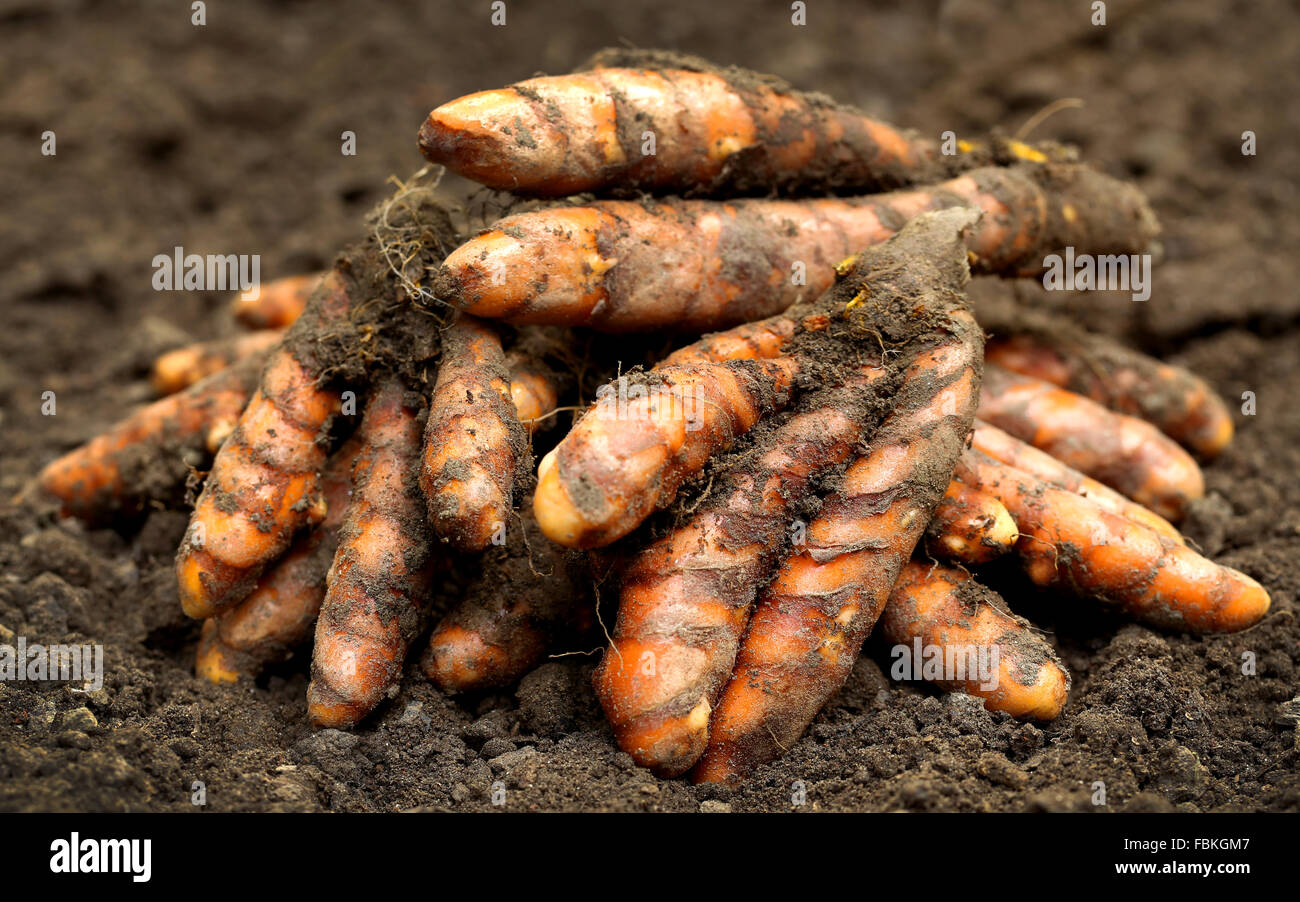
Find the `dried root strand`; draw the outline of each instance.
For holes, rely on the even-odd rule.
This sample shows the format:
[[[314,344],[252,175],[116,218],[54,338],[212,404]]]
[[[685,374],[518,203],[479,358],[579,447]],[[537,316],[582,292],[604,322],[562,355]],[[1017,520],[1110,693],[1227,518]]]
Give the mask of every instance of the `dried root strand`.
[[[380,385],[369,401],[359,431],[361,445],[353,470],[354,495],[339,534],[339,545],[327,579],[328,586],[317,623],[311,682],[308,689],[308,717],[316,727],[352,726],[374,709],[398,681],[408,648],[417,634],[431,579],[430,532],[417,479],[423,431],[420,412],[407,405],[410,398],[397,378]]]

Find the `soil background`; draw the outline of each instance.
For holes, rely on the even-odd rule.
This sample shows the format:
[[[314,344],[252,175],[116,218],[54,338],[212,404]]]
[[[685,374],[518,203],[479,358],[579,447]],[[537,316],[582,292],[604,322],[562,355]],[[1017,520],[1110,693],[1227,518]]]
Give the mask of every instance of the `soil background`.
[[[1051,635],[1076,680],[1066,713],[1049,726],[1023,725],[964,699],[889,681],[884,651],[869,645],[845,688],[788,755],[733,792],[656,779],[616,750],[589,686],[592,656],[556,659],[505,692],[452,700],[409,672],[398,695],[357,732],[311,731],[304,718],[305,653],[254,685],[217,689],[190,674],[198,627],[179,613],[171,562],[187,513],[156,509],[138,528],[90,531],[36,503],[0,508],[0,641],[104,643],[106,683],[90,695],[26,683],[0,683],[0,810],[192,810],[191,784],[204,782],[208,810],[491,810],[490,784],[505,783],[508,810],[788,810],[801,780],[808,810],[1094,810],[1094,783],[1104,781],[1108,810],[1300,810],[1300,752],[1283,704],[1300,693],[1300,628],[1295,617],[1300,530],[1300,274],[1297,178],[1300,173],[1300,12],[1295,2],[1108,2],[1106,26],[1092,26],[1089,2],[807,2],[807,26],[794,27],[788,2],[543,3],[509,0],[506,26],[491,26],[489,4],[208,1],[206,27],[192,26],[189,2],[0,1],[0,305],[0,497],[12,498],[45,462],[96,434],[148,398],[147,366],[158,351],[232,329],[223,295],[151,291],[151,258],[178,245],[193,253],[261,253],[263,278],[321,267],[358,234],[363,213],[389,191],[385,180],[420,168],[415,132],[429,109],[459,94],[571,68],[606,44],[666,47],[772,72],[928,134],[1013,130],[1054,99],[1080,97],[1087,106],[1056,113],[1033,134],[1075,143],[1091,161],[1147,190],[1166,230],[1149,302],[1112,292],[1070,295],[988,281],[975,287],[981,298],[1016,293],[1196,370],[1234,402],[1253,391],[1258,411],[1238,417],[1237,443],[1207,470],[1208,497],[1197,505],[1186,531],[1207,553],[1263,581],[1275,603],[1265,622],[1242,634],[1200,639],[1133,626],[1088,604],[1033,592],[1009,577],[995,580],[1012,605]],[[357,156],[339,153],[343,130],[357,133]],[[40,154],[43,131],[57,133],[57,156]],[[1257,133],[1258,155],[1241,154],[1243,131]],[[57,415],[41,415],[44,391],[57,393]]]

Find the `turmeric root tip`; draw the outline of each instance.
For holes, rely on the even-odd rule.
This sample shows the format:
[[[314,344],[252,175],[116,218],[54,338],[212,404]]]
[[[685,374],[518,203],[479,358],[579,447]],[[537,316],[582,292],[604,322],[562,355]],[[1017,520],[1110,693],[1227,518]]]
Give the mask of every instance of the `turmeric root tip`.
[[[994,559],[1013,549],[1018,535],[1015,523],[1004,506],[990,495],[953,480],[948,486],[934,513],[926,532],[925,546],[930,555],[974,566]]]
[[[523,514],[523,526],[512,529],[507,546],[490,550],[484,558],[482,574],[465,597],[435,628],[419,664],[424,674],[446,692],[467,692],[512,684],[541,662],[559,635],[577,630],[591,613],[579,568],[558,547],[544,539],[529,515]]]
[[[158,394],[165,396],[180,391],[242,359],[267,350],[279,342],[283,335],[281,330],[264,330],[229,338],[197,343],[165,353],[155,361],[151,376],[151,383]]]
[[[1243,629],[1257,622],[1269,608],[1269,594],[1249,576],[1218,564],[1132,520],[1104,510],[1086,498],[1049,485],[1042,480],[972,449],[963,454],[955,474],[962,482],[993,495],[1007,507],[1019,528],[1018,557],[1029,578],[1039,586],[1053,586],[1115,605],[1133,617],[1156,626],[1198,632],[1229,632]]]
[[[600,390],[597,402],[540,464],[533,511],[545,535],[566,547],[589,548],[603,546],[629,533],[654,511],[670,503],[685,480],[701,470],[712,454],[727,447],[764,415],[785,405],[796,367],[791,357],[744,363],[699,363],[663,366],[643,375],[625,376]]]
[[[281,278],[260,286],[259,296],[250,300],[238,295],[231,303],[231,312],[240,323],[251,329],[283,329],[293,324],[304,311],[312,294],[328,273],[319,272]]]
[[[902,652],[914,656],[918,646],[923,655],[942,655],[942,660],[962,663],[964,674],[954,671],[933,682],[945,690],[965,692],[983,700],[985,707],[1017,717],[1048,721],[1057,717],[1066,704],[1071,678],[1053,649],[1027,622],[1008,611],[999,597],[957,568],[911,560],[903,568],[880,620],[885,637]],[[984,662],[989,672],[981,674],[978,662]]]
[[[509,376],[509,391],[519,422],[529,434],[540,432],[553,422],[550,416],[558,407],[560,383],[555,373],[544,362],[529,354],[517,350],[513,350],[504,357]]]

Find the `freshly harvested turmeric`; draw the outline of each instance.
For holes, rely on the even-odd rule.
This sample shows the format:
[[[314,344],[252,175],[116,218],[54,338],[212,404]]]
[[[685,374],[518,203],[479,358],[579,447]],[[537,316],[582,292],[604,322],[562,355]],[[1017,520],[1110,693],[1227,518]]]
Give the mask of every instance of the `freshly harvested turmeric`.
[[[722,69],[697,59],[623,51],[603,54],[589,70],[565,75],[533,78],[509,87],[460,97],[432,111],[420,131],[419,145],[426,158],[491,187],[523,194],[556,196],[611,189],[709,193],[875,190],[941,177],[948,167],[936,143],[877,121],[826,98],[798,92],[771,77],[736,68]]]
[[[418,478],[423,429],[421,411],[409,405],[413,397],[395,377],[380,386],[369,401],[359,429],[360,444],[353,470],[354,494],[339,532],[339,544],[327,578],[327,589],[317,623],[311,680],[308,690],[308,716],[316,727],[352,726],[375,708],[399,679],[406,652],[419,631],[432,575],[429,549],[431,537]]]
[[[1126,517],[1104,510],[1088,499],[1051,485],[1034,476],[972,449],[963,454],[955,474],[960,481],[993,495],[1009,509],[1021,532],[1017,554],[1029,578],[1041,586],[1054,586],[1115,605],[1133,617],[1159,627],[1200,632],[1232,632],[1252,626],[1269,610],[1269,594],[1254,580],[1236,570],[1220,565]]]
[[[512,398],[511,382],[499,336],[491,325],[463,315],[458,317],[443,334],[441,363],[430,406],[420,484],[428,500],[429,517],[436,533],[461,551],[481,551],[503,532],[511,512],[516,469],[528,467],[525,434]]]
[[[598,201],[580,206],[548,208],[509,216],[447,255],[433,286],[434,295],[475,315],[520,323],[584,326],[610,332],[719,329],[779,313],[798,300],[815,298],[832,285],[835,265],[848,256],[885,240],[922,212],[968,206],[986,213],[967,238],[978,271],[1005,274],[1040,270],[1044,254],[1066,244],[1095,253],[1141,251],[1157,228],[1144,199],[1133,187],[1080,166],[1024,165],[1009,167],[984,167],[932,187],[857,198],[794,200],[745,199],[730,201]]]
[[[1058,717],[1066,702],[1072,679],[1053,649],[1027,622],[1011,613],[996,594],[976,582],[967,572],[949,566],[913,560],[904,566],[881,617],[881,627],[888,640],[897,646],[960,650],[985,655],[985,660],[998,662],[994,678],[987,682],[974,672],[933,681],[946,691],[961,691],[982,699],[987,709],[1007,712],[1013,716],[1047,721]]]
[[[1087,474],[1172,521],[1181,519],[1190,503],[1204,495],[1204,481],[1199,467],[1189,454],[1147,421],[1113,412],[1095,402],[1051,384],[989,365],[986,369],[979,414],[982,419],[1039,448],[1060,461]]]

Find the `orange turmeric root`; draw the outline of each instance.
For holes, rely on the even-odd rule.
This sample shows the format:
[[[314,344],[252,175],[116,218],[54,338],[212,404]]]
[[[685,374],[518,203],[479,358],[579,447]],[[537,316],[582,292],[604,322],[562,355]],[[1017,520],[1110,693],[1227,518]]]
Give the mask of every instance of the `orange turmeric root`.
[[[797,323],[792,317],[780,314],[765,319],[739,325],[727,330],[710,334],[671,353],[654,368],[657,370],[667,366],[700,363],[722,363],[726,361],[768,359],[780,356],[784,347],[793,336]]]
[[[529,434],[544,430],[551,422],[550,416],[558,406],[560,390],[556,374],[542,361],[533,355],[517,350],[513,350],[505,355],[505,363],[509,377],[509,393],[520,423]]]
[[[543,532],[556,543],[575,548],[591,548],[607,544],[631,532],[652,512],[672,502],[684,481],[701,470],[713,454],[724,449],[767,414],[784,406],[797,368],[791,357],[762,360],[684,363],[661,366],[641,375],[625,376],[601,389],[601,396],[563,440],[540,463],[533,511]]]
[[[304,311],[313,292],[328,272],[317,272],[278,279],[261,286],[259,296],[249,301],[238,295],[231,303],[231,311],[238,322],[251,329],[283,329],[293,324]]]
[[[773,433],[751,471],[734,478],[732,487],[705,500],[687,524],[639,552],[624,571],[619,613],[613,640],[595,674],[596,690],[621,747],[640,764],[668,777],[689,770],[705,749],[712,704],[730,672],[752,603],[777,553],[790,509],[806,496],[812,476],[849,458],[864,428],[850,411],[856,406],[853,395],[868,389],[868,385],[825,391],[813,411],[796,415]]]
[[[419,664],[424,674],[446,692],[468,692],[512,684],[540,663],[560,634],[580,632],[595,609],[588,602],[580,565],[542,537],[531,517],[524,513],[522,525],[513,529],[506,547],[490,550],[485,558],[481,577],[469,590],[467,596],[435,628]]]
[[[318,476],[327,455],[329,427],[340,405],[339,392],[317,386],[318,365],[310,341],[293,342],[293,333],[270,352],[262,371],[260,385],[215,460],[176,558],[181,605],[189,616],[200,619],[213,616],[241,601],[254,587],[264,568],[286,551],[298,530],[319,523],[325,512]],[[350,276],[337,270],[321,282],[313,298],[319,317],[341,317],[349,308]]]
[[[1150,423],[1108,410],[1095,402],[1045,382],[990,365],[986,367],[979,417],[1044,451],[1064,463],[1091,476],[1169,520],[1180,520],[1191,502],[1204,496],[1204,481],[1199,467],[1189,454]]]
[[[500,90],[485,91],[456,99],[432,111],[420,131],[419,145],[426,158],[491,187],[523,194],[558,196],[612,188],[733,194],[751,192],[874,190],[942,177],[946,167],[935,143],[868,118],[857,110],[796,91],[771,77],[733,68],[722,69],[697,60],[656,60],[652,55],[622,52],[599,59],[593,69],[568,75],[534,78]]]
[[[882,430],[883,457],[902,458],[920,486],[894,489],[920,503],[910,517],[898,510],[906,559],[951,477],[952,460],[961,450],[975,402],[982,335],[967,311],[953,308],[969,276],[966,251],[960,233],[974,219],[968,210],[930,216],[906,228],[897,240],[864,253],[834,289],[812,308],[833,316],[859,364],[857,381],[807,392],[793,415],[757,438],[694,508],[688,520],[632,557],[623,570],[619,613],[611,644],[594,675],[596,690],[622,750],[662,775],[678,775],[693,766],[708,746],[712,709],[731,674],[754,601],[781,554],[783,532],[793,512],[802,509],[817,476],[861,453],[859,444],[892,397],[901,421]],[[852,335],[889,335],[895,346],[886,368],[862,363],[873,341],[852,342]],[[934,447],[921,440],[903,442],[907,412],[928,419]],[[810,359],[823,347],[823,338],[796,336],[788,353]],[[832,580],[836,566],[816,574],[815,559],[799,573]],[[832,544],[846,536],[831,526],[825,539]],[[804,715],[796,713],[785,719],[792,724]]]
[[[237,361],[268,350],[281,340],[283,331],[269,329],[228,338],[196,343],[164,354],[155,361],[151,376],[151,383],[155,391],[162,396],[174,394],[215,373],[225,369]]]
[[[408,395],[399,380],[393,379],[381,385],[369,401],[359,431],[361,445],[353,471],[354,495],[339,533],[339,545],[327,578],[328,587],[317,622],[311,680],[308,690],[308,717],[316,727],[350,727],[374,709],[398,680],[408,647],[417,634],[431,579],[429,549],[431,535],[417,481],[423,430],[418,412],[407,406]]]
[[[993,495],[1007,507],[1021,532],[1017,555],[1030,579],[1039,586],[1055,586],[1114,605],[1137,619],[1159,627],[1197,632],[1232,632],[1256,623],[1269,609],[1269,595],[1257,582],[1236,570],[1213,563],[1186,546],[1181,545],[1128,518],[1104,510],[1088,499],[1051,485],[1026,472],[1000,462],[973,448],[961,457],[955,475],[961,482]]]
[[[61,500],[63,513],[96,522],[118,513],[138,511],[146,500],[174,488],[182,479],[186,467],[184,456],[207,447],[213,425],[236,419],[255,387],[262,357],[256,356],[237,366],[216,374],[179,393],[150,404],[92,441],[45,466],[37,480],[41,488]]]
[[[916,357],[897,394],[900,402],[871,439],[871,451],[850,465],[840,484],[808,527],[805,545],[786,558],[759,599],[735,659],[732,671],[707,727],[707,748],[692,776],[698,782],[739,782],[757,766],[779,757],[802,733],[830,696],[841,687],[885,603],[900,568],[910,557],[944,491],[948,476],[964,446],[976,405],[983,334],[967,313],[953,315],[953,335],[946,343]]]
[[[516,471],[522,462],[527,469],[525,434],[512,399],[512,388],[499,337],[492,326],[462,314],[444,333],[442,359],[431,402],[420,482],[428,500],[428,514],[437,534],[461,551],[480,551],[504,533],[511,510]]]
[[[941,676],[924,678],[947,691],[964,692],[982,699],[986,708],[1018,717],[1049,721],[1057,717],[1065,705],[1072,679],[1051,646],[1026,621],[1010,612],[997,594],[984,587],[958,568],[912,560],[903,567],[880,620],[884,636],[894,645],[895,666],[910,662],[912,672],[924,675],[928,662]]]
[[[1033,377],[1083,395],[1115,411],[1143,419],[1157,426],[1161,431],[1206,459],[1216,457],[1231,441],[1234,430],[1232,418],[1225,404],[1205,382],[1185,369],[1160,362],[1100,336],[1062,328],[1059,324],[1029,313],[1022,313],[1013,333],[999,335],[987,343],[986,360],[1023,375]]]
[[[888,239],[907,221],[926,211],[972,205],[987,215],[966,237],[978,271],[1008,274],[1041,269],[1043,254],[1066,244],[1095,253],[1141,251],[1155,232],[1154,218],[1135,188],[1079,166],[1025,165],[986,167],[930,188],[848,199],[624,202],[604,200],[577,207],[557,207],[509,216],[447,256],[435,281],[433,293],[475,315],[521,323],[586,326],[607,332],[717,329],[779,313],[799,299],[814,299],[833,284],[835,265],[850,254]]]
[[[925,536],[925,548],[930,555],[972,566],[988,562],[1012,550],[1018,536],[1014,520],[1006,509],[996,498],[954,480],[949,484],[932,517]]]
[[[338,544],[338,534],[350,501],[353,462],[361,449],[359,436],[355,435],[330,457],[322,476],[322,492],[327,504],[327,514],[319,526],[297,539],[287,553],[264,574],[251,594],[236,606],[204,622],[196,659],[196,675],[215,683],[232,683],[243,677],[254,677],[270,664],[287,659],[296,647],[309,638],[326,591],[326,577]]]
[[[1027,472],[1047,483],[1085,497],[1103,509],[1135,521],[1180,544],[1186,543],[1179,531],[1165,519],[1147,508],[1133,502],[1115,490],[1062,463],[1054,457],[977,418],[972,435],[972,447],[999,461]]]

